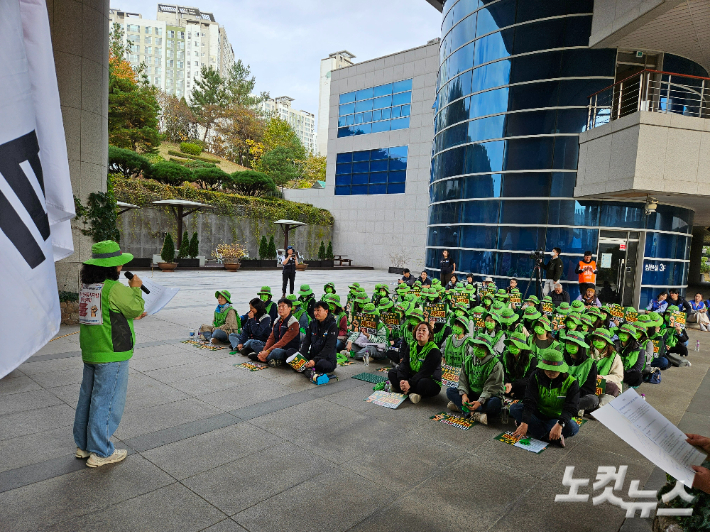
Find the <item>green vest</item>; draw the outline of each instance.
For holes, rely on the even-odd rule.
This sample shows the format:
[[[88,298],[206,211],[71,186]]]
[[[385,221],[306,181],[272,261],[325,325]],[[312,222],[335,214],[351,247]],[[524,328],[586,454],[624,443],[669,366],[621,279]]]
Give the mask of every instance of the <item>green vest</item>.
[[[410,345],[409,361],[411,370],[416,373],[419,371],[426,357],[432,349],[437,347],[435,343],[430,341],[424,346],[418,355],[416,349],[418,344]]]
[[[125,361],[132,357],[135,343],[135,336],[132,319],[128,319],[119,312],[114,312],[110,310],[109,294],[113,286],[120,283],[114,280],[106,279],[101,290],[101,308],[103,324],[99,325],[80,325],[80,346],[82,353],[82,359],[85,363],[94,364]]]
[[[452,333],[446,340],[444,348],[444,358],[445,364],[455,367],[462,367],[464,356],[469,339],[465,337],[459,347],[454,346],[453,342],[454,336]]]
[[[604,376],[608,375],[613,363],[615,357],[612,355],[596,361],[598,372],[599,375]]]
[[[537,374],[535,377],[538,388],[539,400],[537,405],[540,412],[544,415],[550,418],[559,418],[562,412],[562,408],[566,399],[567,392],[575,379],[569,374],[560,388],[546,388],[540,385]]]
[[[627,371],[634,367],[637,362],[641,352],[639,349],[635,349],[626,355],[620,354],[623,366],[625,371]]]
[[[225,324],[228,312],[234,308],[231,305],[224,308],[221,313],[215,310],[214,315],[213,326],[217,328]],[[237,315],[237,322],[239,327],[239,318]],[[235,313],[236,315],[236,310]]]
[[[528,355],[528,359],[527,363],[523,369],[522,374],[518,376],[513,374],[517,360],[517,358],[506,349],[503,353],[501,359],[504,369],[505,373],[516,379],[520,379],[524,378],[527,373],[531,363],[532,359],[532,355]],[[518,357],[522,355],[522,351],[518,356]]]
[[[498,361],[497,356],[491,356],[490,360],[484,364],[480,365],[474,365],[473,360],[473,356],[470,355],[465,357],[463,368],[467,377],[470,389],[474,392],[480,394],[487,379],[490,375]]]
[[[583,363],[579,365],[568,365],[569,369],[568,370],[569,375],[576,379],[580,387],[583,386],[586,381],[594,361],[591,357],[587,357]]]

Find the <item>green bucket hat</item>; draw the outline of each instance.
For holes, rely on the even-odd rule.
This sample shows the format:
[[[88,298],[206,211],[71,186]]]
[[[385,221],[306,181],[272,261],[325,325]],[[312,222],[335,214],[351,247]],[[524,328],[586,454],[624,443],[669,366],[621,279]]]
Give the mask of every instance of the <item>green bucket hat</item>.
[[[399,293],[405,293],[409,292],[410,288],[406,283],[400,283],[395,289],[396,292]]]
[[[495,293],[495,297],[499,299],[508,299],[509,297],[509,295],[505,289],[500,289]]]
[[[580,300],[576,300],[571,303],[570,307],[570,311],[573,312],[578,313],[582,313],[585,309],[584,303]]]
[[[431,282],[432,287],[433,286],[440,285],[441,283],[440,279],[436,278],[433,278]]]
[[[313,293],[313,292],[310,287],[310,286],[306,284],[302,284],[300,287],[299,291],[299,295],[303,297],[314,294]]]
[[[546,316],[542,316],[533,323],[533,328],[537,323],[541,324],[546,331],[551,332],[552,330],[551,323],[548,317]]]
[[[550,371],[558,371],[562,373],[566,373],[570,370],[566,362],[565,362],[563,353],[555,349],[544,349],[538,352],[538,357],[537,368]]]
[[[476,293],[476,289],[474,285],[469,285],[467,284],[463,289],[463,291],[471,295]]]
[[[406,316],[408,318],[416,318],[420,321],[424,321],[424,314],[422,309],[417,307],[413,308],[411,308],[407,311]]]
[[[286,297],[287,300],[291,301],[293,307],[296,307],[301,305],[301,301],[299,300],[295,294],[291,294]]]
[[[417,280],[417,282],[416,280],[413,286],[416,287],[421,288],[422,284],[421,281]]]
[[[588,348],[590,347],[585,341],[584,335],[578,331],[567,331],[564,337],[563,342],[572,342],[584,348]]]
[[[592,317],[586,314],[582,314],[579,318],[582,324],[586,325],[589,327],[594,327],[594,323]]]
[[[353,301],[360,303],[366,303],[371,302],[365,293],[358,292],[356,293],[355,293],[353,297]]]
[[[566,316],[571,312],[570,305],[570,304],[566,302],[562,302],[556,309],[556,313],[564,315]]]
[[[655,312],[648,313],[649,318],[646,322],[646,327],[660,327],[663,323],[663,319],[659,313]]]
[[[325,294],[322,299],[326,302],[330,304],[333,304],[334,306],[342,308],[339,297],[335,294]]]
[[[530,349],[528,343],[527,345],[527,340],[524,334],[517,332],[513,332],[505,341],[504,339],[504,344],[508,346],[513,345],[521,349],[526,350]]]
[[[491,311],[497,314],[498,314],[503,311],[506,307],[504,303],[500,301],[494,301],[491,306]]]
[[[651,318],[649,314],[640,314],[636,322],[634,322],[635,325],[643,329],[654,326],[649,324],[652,322]]]
[[[384,290],[389,294],[390,294],[390,290],[388,285],[386,284],[381,284],[379,290]]]
[[[576,323],[578,326],[582,323],[579,315],[573,312],[571,312],[566,315],[565,320],[566,321],[570,320]]]
[[[514,294],[518,295],[520,294],[520,290],[516,287],[517,288],[513,288],[510,290],[510,294]]]
[[[472,314],[479,314],[482,316],[487,312],[485,308],[484,307],[479,305],[473,308],[469,311],[471,315]]]
[[[374,314],[378,311],[373,303],[368,303],[363,306],[362,311],[363,312],[369,314]]]
[[[329,286],[333,291],[332,293],[336,293],[335,285],[333,282],[329,282],[324,285],[323,289],[324,293]]]
[[[353,284],[348,285],[348,288],[353,291],[354,291],[360,288],[360,284],[357,282],[351,283]]]
[[[491,354],[495,355],[494,347],[492,343],[492,338],[485,334],[480,334],[471,339],[471,343],[484,346],[489,352]]]
[[[531,302],[535,304],[536,306],[539,305],[540,301],[535,295],[532,295],[530,296],[523,301],[527,302]]]
[[[552,301],[552,299],[550,295],[547,295],[543,297],[542,302],[547,302],[551,303]]]
[[[535,307],[531,306],[530,306],[525,309],[525,310],[523,314],[523,319],[532,320],[532,321],[536,320],[540,318],[541,314]]]
[[[272,295],[271,288],[268,286],[262,286],[260,290],[260,291],[257,292],[258,295],[267,295],[271,296]]]
[[[590,338],[599,338],[605,341],[610,345],[614,345],[613,337],[610,331],[606,329],[602,328],[598,328],[590,334]]]
[[[393,305],[392,301],[388,299],[384,299],[382,300],[381,300],[377,308],[379,312],[389,312],[391,308],[392,309]]]
[[[467,332],[469,328],[470,323],[470,319],[465,315],[456,315],[453,321],[452,325],[458,322],[459,323],[464,326],[464,332]]]
[[[461,291],[464,290],[464,284],[461,282],[457,282],[455,285],[454,289],[457,291]]]
[[[406,315],[411,305],[407,302],[403,301],[402,302],[398,302],[395,306],[396,310],[401,312],[405,315]]]
[[[625,323],[619,328],[618,332],[625,332],[631,335],[634,339],[638,340],[640,336],[640,329],[633,324],[629,323]]]
[[[227,301],[227,302],[231,304],[231,293],[227,290],[220,290],[215,292],[215,298],[218,298],[221,294]]]
[[[600,308],[595,306],[593,306],[586,310],[587,315],[593,315],[602,318],[602,312]]]
[[[484,320],[489,317],[499,324],[501,323],[500,318],[497,312],[492,311],[490,312],[484,311],[483,318]]]
[[[519,319],[519,317],[512,309],[508,308],[504,308],[499,314],[500,322],[506,325],[510,325]]]
[[[133,255],[129,253],[122,253],[118,243],[112,240],[106,240],[93,244],[91,250],[93,256],[82,264],[106,267],[113,267],[125,264],[133,260]]]

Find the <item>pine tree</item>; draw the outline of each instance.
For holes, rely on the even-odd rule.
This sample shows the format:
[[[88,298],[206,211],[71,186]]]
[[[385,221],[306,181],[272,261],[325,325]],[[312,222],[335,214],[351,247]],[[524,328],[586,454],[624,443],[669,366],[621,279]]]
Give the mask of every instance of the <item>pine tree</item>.
[[[329,241],[326,252],[326,259],[329,260],[333,260],[334,258],[332,245],[332,241]]]
[[[320,261],[325,260],[326,256],[326,250],[323,240],[322,242],[321,240],[320,245],[318,252],[318,257]]]
[[[164,244],[161,253],[161,257],[164,262],[169,263],[173,263],[175,259],[175,254],[174,243],[171,234],[167,233],[165,237]]]
[[[268,259],[275,259],[277,255],[276,248],[273,235],[271,235],[268,245]]]
[[[199,254],[199,242],[197,232],[194,232],[190,240],[189,247],[189,254],[190,258],[196,258]]]
[[[190,239],[187,230],[183,234],[180,247],[178,251],[178,259],[188,258],[189,253]]]
[[[263,260],[267,259],[269,246],[268,247],[268,242],[266,238],[267,237],[263,235],[260,241],[258,253],[261,260]]]

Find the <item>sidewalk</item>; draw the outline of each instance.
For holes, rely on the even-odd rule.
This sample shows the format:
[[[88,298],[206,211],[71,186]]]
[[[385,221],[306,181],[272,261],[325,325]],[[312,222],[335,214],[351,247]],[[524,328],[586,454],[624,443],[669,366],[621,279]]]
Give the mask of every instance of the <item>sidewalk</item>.
[[[429,417],[446,409],[446,395],[414,405],[407,401],[394,411],[364,402],[373,385],[349,377],[364,371],[373,372],[383,364],[372,363],[367,369],[360,363],[338,368],[339,382],[316,387],[286,367],[250,372],[233,367],[247,358],[228,355],[228,350],[207,351],[182,343],[189,328],[211,321],[215,289],[229,288],[240,311],[264,283],[263,272],[155,273],[155,281],[182,287],[175,299],[160,313],[136,323],[137,347],[131,365],[126,409],[115,438],[119,447],[129,448],[130,456],[122,463],[91,470],[75,457],[71,430],[82,372],[77,327],[63,327],[59,337],[0,382],[0,529],[16,532],[41,530],[70,531],[92,530],[263,531],[487,530],[606,531],[650,529],[650,520],[625,520],[623,509],[607,505],[553,503],[555,494],[568,492],[561,482],[565,466],[575,465],[575,477],[595,478],[598,465],[629,465],[623,498],[632,479],[650,486],[660,478],[654,466],[596,421],[588,421],[564,449],[550,448],[537,456],[492,439],[513,425],[474,426],[467,432],[431,421]],[[663,384],[639,387],[649,402],[683,430],[709,434],[710,368],[710,334],[690,331],[690,368],[672,368],[663,373]],[[370,293],[375,282],[395,282],[397,276],[382,271],[338,272],[299,272],[296,283],[307,283],[320,296],[324,284],[332,279],[342,297],[353,280],[362,283]],[[279,276],[272,276],[272,292],[280,294]],[[699,337],[702,352],[691,350]]]

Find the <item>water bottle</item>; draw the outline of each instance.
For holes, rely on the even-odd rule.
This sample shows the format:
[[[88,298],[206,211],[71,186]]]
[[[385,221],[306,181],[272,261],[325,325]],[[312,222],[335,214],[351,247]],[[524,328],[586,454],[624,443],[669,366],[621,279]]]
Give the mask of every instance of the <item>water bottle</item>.
[[[699,340],[696,340],[696,342],[695,351],[699,351],[700,345]]]
[[[509,414],[508,407],[504,407],[502,410],[501,415],[501,421],[502,423],[507,425],[509,422]]]
[[[369,366],[369,352],[366,352],[363,357],[363,362],[365,366]]]

